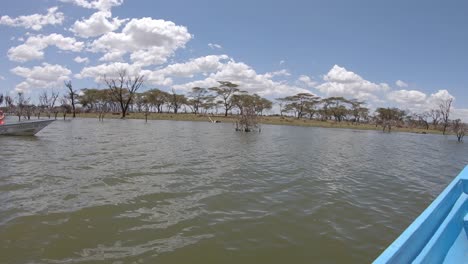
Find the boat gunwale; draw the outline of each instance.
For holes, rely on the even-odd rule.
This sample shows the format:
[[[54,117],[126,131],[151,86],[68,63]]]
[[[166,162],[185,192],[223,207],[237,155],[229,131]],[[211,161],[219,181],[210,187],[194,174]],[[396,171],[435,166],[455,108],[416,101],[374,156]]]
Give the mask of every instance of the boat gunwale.
[[[466,166],[459,174],[413,222],[381,253],[373,263],[375,264],[388,263],[409,263],[415,260],[424,249],[433,236],[452,210],[461,194],[465,192],[463,181],[468,181],[468,166]]]

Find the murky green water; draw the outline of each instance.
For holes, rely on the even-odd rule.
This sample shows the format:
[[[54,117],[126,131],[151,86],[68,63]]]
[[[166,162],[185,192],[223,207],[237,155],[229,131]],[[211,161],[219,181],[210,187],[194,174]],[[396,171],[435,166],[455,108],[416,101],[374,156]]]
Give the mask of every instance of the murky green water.
[[[399,133],[387,134],[377,132],[279,126],[264,126],[261,134],[235,132],[232,125],[188,122],[153,121],[146,124],[140,120],[107,120],[103,123],[89,119],[54,123],[35,137],[0,137],[0,263],[362,263],[371,262],[438,194],[468,162],[468,144],[459,144],[451,137]]]

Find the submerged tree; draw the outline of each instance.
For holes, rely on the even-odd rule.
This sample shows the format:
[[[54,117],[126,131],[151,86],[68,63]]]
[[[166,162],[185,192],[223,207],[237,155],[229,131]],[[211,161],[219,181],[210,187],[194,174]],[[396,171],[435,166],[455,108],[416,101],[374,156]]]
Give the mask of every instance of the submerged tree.
[[[458,142],[462,142],[465,135],[467,129],[466,124],[462,123],[463,122],[459,119],[457,119],[453,121],[453,131],[457,137]]]

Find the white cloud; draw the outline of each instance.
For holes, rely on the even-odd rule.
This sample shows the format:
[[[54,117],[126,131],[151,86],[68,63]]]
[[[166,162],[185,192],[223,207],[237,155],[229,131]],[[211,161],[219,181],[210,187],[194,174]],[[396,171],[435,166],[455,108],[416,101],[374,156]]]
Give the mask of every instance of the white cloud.
[[[98,66],[92,66],[83,68],[80,73],[73,76],[78,79],[89,78],[93,78],[97,83],[102,82],[102,78],[105,76],[109,78],[113,78],[118,77],[118,73],[122,70],[126,70],[129,75],[141,74],[141,68],[137,65],[118,62],[113,63],[97,65]]]
[[[127,53],[124,51],[113,51],[105,54],[99,60],[99,61],[112,62],[124,62],[123,56]]]
[[[215,72],[219,70],[223,67],[223,62],[230,58],[226,55],[208,55],[208,56],[197,58],[184,63],[177,63],[169,65],[167,67],[153,71],[146,70],[142,73],[147,77],[146,80],[150,83],[156,85],[163,85],[167,86],[172,84],[172,79],[169,77],[178,77],[193,78],[197,74],[201,74],[206,75],[210,73]]]
[[[102,11],[109,11],[112,7],[117,6],[121,6],[119,5],[123,4],[124,0],[60,0],[61,2],[72,3],[76,5],[84,8],[101,10]]]
[[[12,69],[11,70],[12,73],[21,77],[25,78],[25,80],[16,86],[15,90],[20,91],[24,91],[30,88],[44,88],[62,86],[64,81],[68,80],[69,76],[72,72],[67,68],[60,65],[52,65],[47,63],[43,63],[42,66],[35,66],[32,68],[21,67],[19,66]]]
[[[33,60],[42,59],[44,56],[44,50],[49,46],[55,46],[59,49],[69,51],[78,52],[82,50],[84,46],[84,42],[78,42],[73,38],[63,36],[59,34],[54,33],[46,36],[42,35],[32,36],[27,39],[25,43],[15,47],[10,48],[8,51],[8,56],[10,60],[20,62],[25,62]]]
[[[300,84],[307,86],[305,87],[309,87],[311,88],[316,86],[317,84],[317,82],[313,80],[308,76],[304,75],[302,75],[298,78],[297,83]]]
[[[412,90],[399,90],[397,91],[393,91],[387,94],[387,99],[391,102],[396,103],[399,108],[407,109],[413,112],[420,113],[433,109],[437,109],[442,100],[446,100],[451,98],[456,99],[446,90],[439,90],[435,93],[428,96],[427,94],[420,91]]]
[[[272,78],[282,76],[289,76],[291,75],[288,70],[285,69],[281,69],[283,70],[280,70],[272,72],[268,72],[264,75],[268,78]]]
[[[286,61],[285,60],[281,60],[279,63],[279,65],[283,65]]]
[[[99,36],[106,33],[117,30],[122,24],[126,19],[111,18],[113,17],[110,11],[98,11],[90,16],[88,19],[84,19],[79,21],[76,21],[70,30],[75,33],[75,35],[86,38]]]
[[[222,49],[222,46],[218,44],[210,43],[207,45],[212,49]]]
[[[85,63],[85,64],[89,63],[89,58],[85,57],[82,57],[78,56],[74,58],[74,61],[77,63]]]
[[[170,21],[151,19],[151,18],[133,19],[125,25],[121,33],[109,32],[92,42],[90,50],[94,52],[102,52],[115,54],[119,52],[121,58],[125,54],[130,53],[130,57],[131,61],[142,66],[157,65],[167,62],[168,57],[172,56],[177,49],[185,47],[185,45],[192,37],[188,32],[187,27],[179,26]],[[102,60],[108,60],[105,54]]]
[[[408,84],[403,81],[399,80],[398,79],[395,83],[398,87],[403,88],[409,87],[408,86]]]
[[[205,74],[217,71],[223,66],[223,61],[224,61],[230,58],[226,55],[208,55],[208,56],[197,58],[184,63],[178,63],[169,65],[163,69],[156,71],[166,75],[178,77],[187,77],[192,78],[196,74],[201,73]]]
[[[176,63],[160,69],[152,70],[143,70],[139,64],[131,64],[118,62],[89,67],[84,68],[79,74],[75,75],[76,78],[94,78],[94,80],[98,82],[102,79],[103,75],[114,76],[121,69],[126,69],[129,73],[133,74],[137,73],[145,76],[145,81],[150,84],[155,85],[168,86],[172,85],[172,81],[171,77],[179,77],[192,78],[197,74],[202,74],[206,75],[219,70],[223,67],[223,63],[230,58],[226,55],[209,55],[204,57],[196,58],[184,63]]]
[[[445,90],[438,90],[437,92],[430,95],[429,100],[431,102],[437,103],[443,100],[454,99],[454,95],[453,97],[448,91],[444,89]]]
[[[42,30],[43,26],[50,25],[59,25],[63,23],[64,18],[64,14],[61,12],[57,12],[58,7],[52,7],[47,10],[47,14],[41,15],[43,14],[36,14],[24,16],[20,16],[16,18],[9,17],[7,15],[0,17],[0,25],[5,25],[15,27],[23,27],[27,29],[37,30],[35,31]]]
[[[343,96],[349,98],[355,98],[361,100],[367,100],[380,101],[376,94],[376,93],[386,91],[391,88],[385,83],[377,84],[364,79],[357,74],[335,64],[332,68],[323,78],[324,82],[315,88],[326,96]]]
[[[0,80],[5,80],[6,78],[4,76],[0,75]]]
[[[462,109],[454,108],[452,112],[452,116],[450,118],[453,120],[457,119],[461,119],[463,122],[468,123],[468,109]]]
[[[413,90],[400,90],[396,91],[393,91],[387,94],[387,98],[390,100],[400,104],[407,105],[418,105],[422,104],[426,102],[427,96],[425,93],[419,91]]]
[[[216,72],[210,74],[207,78],[173,86],[175,89],[183,91],[188,91],[193,87],[211,87],[219,85],[218,81],[230,81],[239,85],[239,88],[250,93],[256,93],[262,96],[267,96],[269,97],[290,95],[302,92],[311,92],[305,89],[287,84],[285,81],[275,81],[271,79],[272,77],[271,73],[263,74],[258,74],[249,66],[244,63],[231,60],[226,63]]]

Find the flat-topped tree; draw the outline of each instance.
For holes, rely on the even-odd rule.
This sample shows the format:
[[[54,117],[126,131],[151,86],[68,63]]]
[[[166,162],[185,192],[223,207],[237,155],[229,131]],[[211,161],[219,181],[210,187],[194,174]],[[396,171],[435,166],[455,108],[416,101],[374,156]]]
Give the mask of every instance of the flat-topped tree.
[[[349,102],[351,106],[350,113],[354,118],[354,122],[355,122],[359,123],[361,119],[367,119],[369,114],[369,109],[363,106],[366,103],[363,101],[359,101],[356,99],[351,99],[353,100],[349,100]]]
[[[152,89],[145,92],[146,95],[150,105],[156,108],[156,109],[158,113],[162,113],[163,109],[163,105],[169,102],[169,98],[170,96],[167,92],[154,88],[156,89]]]
[[[144,81],[144,75],[136,74],[133,76],[129,75],[126,70],[119,70],[117,73],[118,76],[113,78],[106,76],[103,77],[104,82],[110,90],[110,95],[116,100],[120,107],[122,112],[121,119],[125,118],[129,107],[134,97],[136,92],[140,89]]]
[[[384,131],[388,128],[389,133],[391,130],[391,126],[403,123],[404,117],[406,116],[406,112],[403,110],[396,108],[378,108],[375,110],[376,114],[377,123],[380,123],[383,127],[383,131]]]
[[[190,99],[189,101],[188,99],[188,104],[192,109],[194,114],[198,114],[200,111],[200,109],[204,104],[207,99],[208,94],[208,90],[205,88],[197,87],[193,87],[191,93],[190,91],[188,95]]]
[[[315,104],[319,102],[319,97],[313,94],[309,93],[298,93],[298,94],[291,96],[290,96],[283,98],[275,99],[282,102],[286,102],[286,104],[284,108],[285,111],[294,111],[296,114],[298,119],[299,119],[304,115],[307,105],[312,106],[310,105]]]
[[[239,92],[238,85],[228,81],[217,81],[220,83],[220,87],[215,87],[209,88],[209,90],[216,92],[217,96],[221,98],[225,109],[225,116],[229,115],[228,114],[228,111],[232,109],[233,105],[231,101],[231,96],[238,92]]]
[[[181,106],[187,103],[187,98],[182,94],[177,94],[173,88],[172,90],[172,94],[169,95],[169,103],[174,112],[174,114],[177,114]]]
[[[324,105],[324,109],[326,109],[326,113],[334,117],[335,121],[341,122],[346,116],[349,112],[345,105],[347,104],[351,104],[351,102],[343,97],[331,97],[321,100]]]

